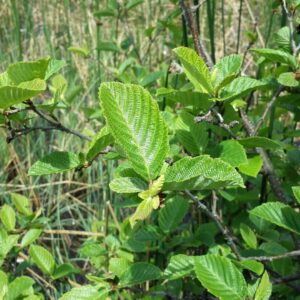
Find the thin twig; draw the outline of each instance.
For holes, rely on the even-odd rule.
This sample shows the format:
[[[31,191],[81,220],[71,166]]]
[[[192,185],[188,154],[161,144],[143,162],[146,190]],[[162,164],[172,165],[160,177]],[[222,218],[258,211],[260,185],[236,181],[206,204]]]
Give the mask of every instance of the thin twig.
[[[47,121],[47,122],[55,127],[56,127],[56,129],[67,133],[72,134],[82,139],[84,139],[89,141],[93,140],[92,139],[84,134],[81,133],[72,129],[70,129],[66,127],[53,117],[51,117],[48,115],[43,113],[42,111],[38,110],[31,100],[29,100],[24,103],[31,107],[29,108],[43,119]]]
[[[268,114],[276,101],[280,94],[283,90],[284,88],[283,86],[279,86],[279,87],[274,93],[271,99],[272,100],[268,102],[263,113],[261,117],[257,123],[255,127],[253,132],[252,133],[253,136],[255,136],[264,122]]]
[[[43,233],[47,234],[60,235],[71,235],[80,236],[97,237],[101,237],[105,236],[101,233],[97,232],[80,231],[72,230],[67,230],[61,229],[59,230],[43,230]]]
[[[234,238],[228,228],[223,224],[222,223],[218,215],[211,212],[203,202],[202,202],[188,190],[185,190],[185,194],[191,198],[198,207],[200,209],[211,219],[214,221],[224,237],[228,244],[231,249],[236,256],[238,260],[241,260],[241,255],[234,241]]]
[[[293,35],[294,35],[294,31],[293,18],[292,14],[288,8],[286,1],[287,0],[282,0],[282,5],[285,12],[287,16],[288,25],[290,33],[290,42],[292,49],[294,55],[296,55],[297,51],[297,49],[295,41]]]
[[[278,255],[274,256],[259,256],[247,257],[243,257],[243,260],[251,260],[271,262],[275,260],[291,257],[295,257],[300,256],[300,250],[296,250],[294,251],[293,251]]]

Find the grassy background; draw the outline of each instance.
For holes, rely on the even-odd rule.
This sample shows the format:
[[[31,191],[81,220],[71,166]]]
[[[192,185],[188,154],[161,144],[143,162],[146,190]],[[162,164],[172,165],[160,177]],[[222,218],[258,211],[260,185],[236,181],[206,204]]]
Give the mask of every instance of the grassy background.
[[[0,68],[1,72],[12,62],[49,56],[65,60],[67,64],[63,71],[64,76],[68,82],[68,108],[59,110],[57,115],[64,125],[93,136],[103,126],[98,108],[97,90],[101,81],[118,80],[118,67],[131,56],[135,67],[134,75],[129,70],[125,78],[140,84],[150,72],[162,71],[158,79],[145,86],[152,87],[163,86],[169,63],[174,59],[171,49],[182,44],[192,45],[191,39],[185,39],[182,20],[177,1],[157,0],[149,0],[129,11],[124,10],[125,1],[118,1],[122,4],[116,10],[116,16],[99,18],[97,12],[110,6],[118,6],[117,1],[105,0],[84,1],[76,0],[32,0],[17,1],[0,0]],[[5,131],[0,128],[0,202],[9,202],[9,192],[18,192],[30,197],[37,206],[42,207],[42,213],[47,219],[47,229],[74,229],[82,231],[114,231],[116,225],[106,205],[107,201],[111,203],[119,222],[125,217],[127,212],[118,208],[118,202],[108,189],[108,183],[112,177],[115,165],[112,161],[98,159],[90,168],[80,172],[71,172],[57,176],[29,177],[25,174],[33,162],[54,150],[59,150],[79,152],[87,149],[87,143],[74,136],[57,131],[46,132],[35,132],[15,140],[7,146],[5,142]],[[216,0],[203,3],[198,11],[200,32],[212,56],[218,59],[224,55],[236,52],[244,53],[249,44],[249,32],[257,36],[256,46],[261,47],[272,42],[272,34],[281,22],[281,12],[272,12],[271,1],[237,0],[226,1]],[[76,251],[83,239],[79,236],[57,235],[44,236],[45,242],[52,250],[59,262],[69,260],[78,260]],[[67,50],[71,46],[89,48],[89,55],[86,57]],[[118,47],[118,51],[103,51],[98,48],[104,42],[112,42]],[[252,62],[251,56],[247,54],[243,72],[249,73]],[[41,124],[42,120],[30,120],[32,124]]]

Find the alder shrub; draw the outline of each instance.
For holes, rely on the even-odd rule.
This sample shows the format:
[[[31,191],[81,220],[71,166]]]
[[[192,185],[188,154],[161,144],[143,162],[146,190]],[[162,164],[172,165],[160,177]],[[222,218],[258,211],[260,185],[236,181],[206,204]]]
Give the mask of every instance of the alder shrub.
[[[299,60],[289,47],[291,38],[283,34],[275,49],[251,49],[260,73],[259,80],[241,75],[243,56],[238,54],[227,55],[210,68],[194,50],[184,47],[173,49],[174,56],[181,65],[182,73],[173,75],[178,82],[151,92],[138,85],[104,81],[99,88],[100,107],[106,124],[81,153],[55,151],[35,162],[28,171],[28,176],[39,176],[64,172],[74,169],[83,170],[91,165],[94,160],[105,158],[117,161],[114,177],[109,184],[111,190],[119,195],[120,206],[130,214],[121,222],[119,230],[106,236],[87,239],[79,250],[79,256],[89,258],[94,272],[84,274],[84,269],[71,263],[57,264],[54,252],[41,245],[44,224],[41,210],[33,211],[29,199],[19,194],[11,194],[11,202],[2,206],[0,213],[0,299],[44,299],[42,286],[50,291],[59,285],[65,285],[65,293],[58,299],[215,299],[296,299],[300,289],[299,280],[300,189],[299,182],[300,152],[296,142],[300,132],[295,125],[299,120]],[[63,126],[54,116],[56,102],[48,106],[34,102],[36,97],[45,91],[48,85],[53,86],[53,76],[65,65],[62,61],[46,58],[36,61],[14,63],[0,77],[0,106],[8,134],[8,141],[31,131],[30,127],[13,127],[23,122],[19,112],[29,111],[46,120],[52,128],[86,137]],[[9,267],[19,256],[24,260],[16,272]],[[39,284],[26,272],[28,267],[41,277]],[[69,277],[78,284],[72,289],[67,281]],[[57,87],[54,98],[60,91]]]

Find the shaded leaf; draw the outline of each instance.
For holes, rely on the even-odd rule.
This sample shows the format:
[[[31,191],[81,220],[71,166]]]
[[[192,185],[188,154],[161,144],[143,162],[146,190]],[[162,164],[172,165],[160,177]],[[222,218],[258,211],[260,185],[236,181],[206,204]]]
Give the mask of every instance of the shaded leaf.
[[[244,240],[248,247],[255,249],[257,248],[257,239],[255,234],[251,229],[250,227],[245,224],[242,223],[240,226],[240,230],[243,240]]]
[[[140,262],[138,263],[132,264],[120,277],[120,285],[124,287],[125,286],[131,286],[143,283],[147,281],[159,279],[160,278],[162,274],[160,269],[154,265],[148,263]]]
[[[188,200],[178,195],[175,196],[170,198],[166,200],[165,205],[159,210],[159,214],[158,218],[159,226],[165,233],[169,233],[175,230],[184,217],[187,212],[189,208]]]
[[[70,152],[62,152],[56,151],[58,152],[53,152],[45,156],[41,159],[34,163],[31,167],[28,172],[28,175],[33,176],[60,173],[77,168],[81,165],[81,162],[79,158],[78,154],[77,154]]]
[[[276,202],[269,202],[256,207],[250,211],[251,214],[277,225],[281,227],[296,233],[300,234],[300,213],[296,212],[293,208],[288,205],[282,203]]]
[[[276,150],[280,148],[281,148],[281,144],[278,142],[265,137],[256,136],[252,136],[254,137],[251,137],[240,139],[237,141],[245,147],[248,148],[254,148],[258,147],[270,150]]]
[[[11,193],[11,198],[18,212],[26,216],[28,216],[32,215],[32,208],[31,201],[26,197],[20,194],[15,193]]]

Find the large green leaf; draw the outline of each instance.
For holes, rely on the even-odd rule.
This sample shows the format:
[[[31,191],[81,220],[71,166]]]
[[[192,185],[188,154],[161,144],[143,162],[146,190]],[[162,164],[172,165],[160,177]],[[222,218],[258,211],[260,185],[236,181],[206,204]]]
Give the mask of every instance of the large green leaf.
[[[197,190],[232,187],[244,187],[242,178],[236,170],[229,164],[220,159],[214,159],[205,154],[194,158],[188,157],[184,157],[167,168],[165,176],[165,182],[163,188],[165,190]]]
[[[196,274],[199,280],[204,287],[211,293],[222,300],[245,300],[247,293],[247,286],[244,278],[242,274],[228,258],[216,255],[209,254],[195,258],[195,268]]]
[[[47,71],[50,59],[51,58],[45,58],[40,60],[34,61],[22,62],[18,62],[10,65],[7,70],[7,73],[9,77],[14,83],[16,85],[20,84],[20,83],[28,81],[31,81],[35,79],[44,79]]]
[[[212,78],[214,86],[216,91],[220,90],[223,87],[231,82],[239,73],[242,65],[243,59],[241,55],[237,54],[232,54],[222,58],[218,63],[214,65],[212,72]]]
[[[139,178],[129,177],[119,177],[121,178],[116,178],[111,181],[109,185],[112,191],[119,193],[137,193],[145,190],[149,187],[148,186],[146,182]]]
[[[55,269],[55,263],[54,259],[52,255],[48,250],[43,247],[36,245],[31,245],[29,249],[29,254],[34,263],[47,275],[52,275]]]
[[[1,209],[0,212],[0,219],[5,227],[8,231],[12,231],[15,229],[16,221],[16,217],[15,212],[12,207],[6,204],[4,204]]]
[[[19,86],[4,86],[0,87],[0,108],[6,109],[7,108],[14,105],[18,104],[35,96],[39,94],[45,90],[46,88],[46,84],[44,80],[38,79],[34,79],[34,80],[26,82],[21,83]]]
[[[72,289],[61,297],[60,296],[59,300],[97,300],[106,299],[104,298],[103,297],[103,292],[105,291],[100,292],[98,288],[90,285],[86,285],[86,286],[77,287]]]
[[[260,49],[256,48],[249,50],[253,53],[255,53],[269,61],[275,63],[281,63],[286,64],[290,66],[295,69],[299,68],[298,67],[297,58],[292,55],[286,52],[281,50],[264,48]]]
[[[240,144],[247,148],[254,148],[259,147],[270,150],[276,150],[281,148],[281,144],[276,141],[270,139],[265,137],[256,136],[252,136],[254,137],[250,137],[237,140]]]
[[[194,120],[194,116],[185,111],[182,111],[179,116],[176,123],[176,135],[181,144],[183,145],[186,150],[193,154],[198,155],[202,153],[207,145],[208,141],[207,127],[205,123],[206,122],[202,122],[197,124]]]
[[[195,257],[182,254],[178,254],[171,257],[170,261],[166,268],[164,272],[164,276],[169,280],[174,280],[189,275],[194,272],[194,259]]]
[[[77,154],[70,152],[62,152],[56,151],[58,152],[53,152],[34,163],[31,167],[28,172],[28,175],[33,176],[51,174],[60,173],[77,168],[81,165],[81,161],[79,158],[78,154]]]
[[[216,100],[223,101],[227,100],[227,101],[236,99],[245,96],[250,92],[259,88],[266,85],[264,82],[248,77],[239,77],[237,78],[236,78],[222,89],[221,96],[221,97]]]
[[[206,65],[203,59],[192,49],[184,47],[177,47],[179,48],[172,49],[180,60],[183,66],[185,74],[195,87],[198,91],[207,93],[213,95],[213,89],[209,70]]]
[[[9,284],[8,288],[8,292],[5,297],[5,300],[11,300],[24,299],[20,296],[24,295],[25,297],[25,294],[30,288],[34,283],[34,280],[31,278],[27,276],[22,276],[18,277]]]
[[[118,144],[126,154],[135,171],[148,181],[158,176],[162,168],[164,160],[169,150],[168,142],[167,129],[162,117],[161,116],[156,102],[152,98],[148,91],[139,86],[130,84],[126,85],[120,83],[113,82],[101,84],[99,94],[100,99],[109,128],[115,139]]]
[[[187,212],[189,207],[188,200],[178,195],[175,196],[170,198],[166,200],[164,207],[159,210],[159,216],[158,218],[159,226],[165,233],[169,233],[177,228],[177,227],[184,217]]]
[[[147,281],[159,279],[160,278],[162,274],[160,269],[154,265],[148,263],[140,262],[138,263],[132,264],[126,271],[121,274],[120,279],[120,285],[123,286],[131,286],[143,283]]]
[[[295,211],[293,208],[288,205],[278,202],[269,202],[256,207],[249,212],[254,215],[270,222],[291,231],[300,234],[300,213]]]

